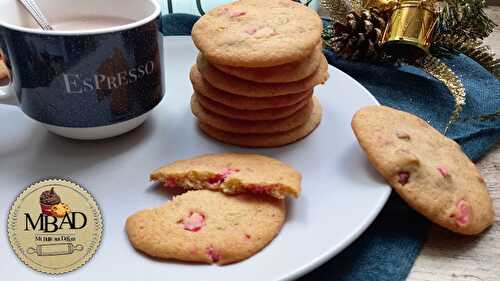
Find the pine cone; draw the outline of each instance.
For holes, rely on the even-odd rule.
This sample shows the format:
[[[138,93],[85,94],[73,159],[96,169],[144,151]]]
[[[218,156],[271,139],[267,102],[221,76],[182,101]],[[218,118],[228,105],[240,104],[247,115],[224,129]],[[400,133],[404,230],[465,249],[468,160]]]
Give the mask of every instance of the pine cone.
[[[353,60],[359,60],[372,61],[381,59],[383,52],[380,44],[380,40],[383,34],[389,16],[375,8],[363,10],[359,12],[351,12],[346,15],[346,24],[335,22],[333,26],[332,38],[326,42],[336,53],[346,59]]]

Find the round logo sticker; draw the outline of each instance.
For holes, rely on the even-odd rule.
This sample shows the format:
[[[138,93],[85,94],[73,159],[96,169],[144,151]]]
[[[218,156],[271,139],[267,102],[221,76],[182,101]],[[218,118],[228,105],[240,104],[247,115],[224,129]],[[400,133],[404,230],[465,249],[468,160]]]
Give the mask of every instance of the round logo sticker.
[[[79,185],[70,181],[57,179],[51,179],[35,183],[25,189],[13,203],[8,216],[8,234],[11,246],[19,258],[27,265],[33,269],[42,272],[52,274],[60,274],[72,271],[84,265],[95,253],[101,241],[103,226],[102,217],[98,206],[91,194]]]

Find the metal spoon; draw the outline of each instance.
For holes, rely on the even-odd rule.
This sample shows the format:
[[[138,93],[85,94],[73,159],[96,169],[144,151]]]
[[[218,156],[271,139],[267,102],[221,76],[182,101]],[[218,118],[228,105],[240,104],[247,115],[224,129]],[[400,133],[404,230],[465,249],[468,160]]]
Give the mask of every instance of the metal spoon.
[[[19,0],[23,5],[26,9],[32,16],[38,24],[43,30],[53,30],[52,26],[49,24],[47,19],[43,14],[35,1],[36,0]]]

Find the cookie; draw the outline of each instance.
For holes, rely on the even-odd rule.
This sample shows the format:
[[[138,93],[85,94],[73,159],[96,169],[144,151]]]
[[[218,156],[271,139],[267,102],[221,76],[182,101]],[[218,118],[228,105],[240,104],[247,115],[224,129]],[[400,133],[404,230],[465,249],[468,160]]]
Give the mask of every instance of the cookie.
[[[258,121],[240,120],[224,117],[202,107],[199,103],[196,95],[193,95],[191,101],[191,108],[194,115],[202,122],[210,125],[211,126],[228,132],[248,134],[271,133],[287,131],[297,127],[305,123],[308,119],[313,110],[313,104],[312,100],[305,106],[290,116],[280,119],[267,121],[267,120]]]
[[[306,99],[296,104],[287,107],[266,109],[260,110],[245,110],[232,108],[207,98],[202,95],[196,94],[196,97],[199,103],[202,107],[222,116],[234,119],[243,120],[253,120],[257,121],[262,120],[274,120],[284,118],[289,116],[295,113],[301,109],[309,103],[309,100]]]
[[[301,174],[288,165],[282,162],[272,158],[255,154],[227,153],[221,154],[209,154],[185,160],[179,160],[153,171],[150,177],[151,180],[163,182],[168,187],[173,187],[177,186],[187,189],[204,189],[219,190],[231,194],[246,192],[269,195],[281,199],[287,196],[299,197],[300,193]]]
[[[190,78],[194,89],[197,93],[220,103],[234,108],[248,110],[259,110],[273,108],[278,108],[290,106],[302,101],[311,97],[313,91],[309,90],[299,93],[279,96],[271,97],[264,97],[258,98],[236,95],[228,93],[213,87],[203,78],[197,68],[193,67],[190,73]]]
[[[129,217],[126,222],[126,230],[129,239],[134,248],[150,256],[163,259],[172,259],[191,262],[226,264],[237,262],[253,256],[271,242],[281,229],[284,222],[286,213],[284,201],[267,196],[258,196],[250,194],[243,194],[235,196],[229,196],[222,193],[206,190],[190,191],[175,197],[170,201],[157,208],[142,210]]]
[[[280,65],[305,59],[314,49],[321,39],[322,23],[317,13],[301,4],[286,0],[243,0],[220,6],[210,11],[199,19],[192,28],[192,38],[197,48],[206,56],[208,60],[214,63],[239,67],[266,67]]]
[[[219,70],[230,75],[243,79],[263,83],[286,83],[301,80],[313,74],[318,68],[321,61],[321,57],[323,56],[322,49],[322,44],[318,44],[314,51],[308,56],[302,60],[277,66],[262,68],[247,68],[227,66],[225,65],[211,64]]]
[[[214,87],[225,91],[231,93],[244,96],[255,97],[264,97],[277,96],[303,92],[312,89],[314,86],[325,83],[328,78],[328,64],[325,57],[322,56],[319,68],[317,69],[315,73],[301,80],[288,83],[258,83],[231,76],[210,65],[207,61],[199,57],[197,60],[197,67],[202,76]]]
[[[10,73],[3,59],[3,57],[0,50],[0,86],[4,86],[8,84],[10,80]]]
[[[224,143],[240,146],[249,147],[276,147],[286,145],[301,140],[312,132],[320,123],[322,114],[322,110],[319,103],[315,103],[313,113],[306,123],[298,127],[288,131],[271,134],[238,134],[226,132],[215,128],[209,125],[199,122],[199,126],[202,131],[209,136]]]
[[[494,213],[491,200],[484,181],[476,167],[462,151],[459,145],[452,140],[444,136],[423,120],[411,114],[382,106],[368,106],[358,111],[354,116],[352,122],[352,127],[361,146],[365,151],[370,161],[379,172],[409,205],[435,223],[457,233],[473,235],[481,232],[494,222]]]

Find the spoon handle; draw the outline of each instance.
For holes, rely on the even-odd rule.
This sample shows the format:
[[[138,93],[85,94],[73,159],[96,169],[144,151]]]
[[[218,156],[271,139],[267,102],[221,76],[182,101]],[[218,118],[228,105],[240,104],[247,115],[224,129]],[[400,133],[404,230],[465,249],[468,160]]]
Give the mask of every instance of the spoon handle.
[[[48,22],[48,21],[41,11],[37,4],[34,0],[19,0],[27,10],[33,17],[43,30],[53,30],[53,29]]]

